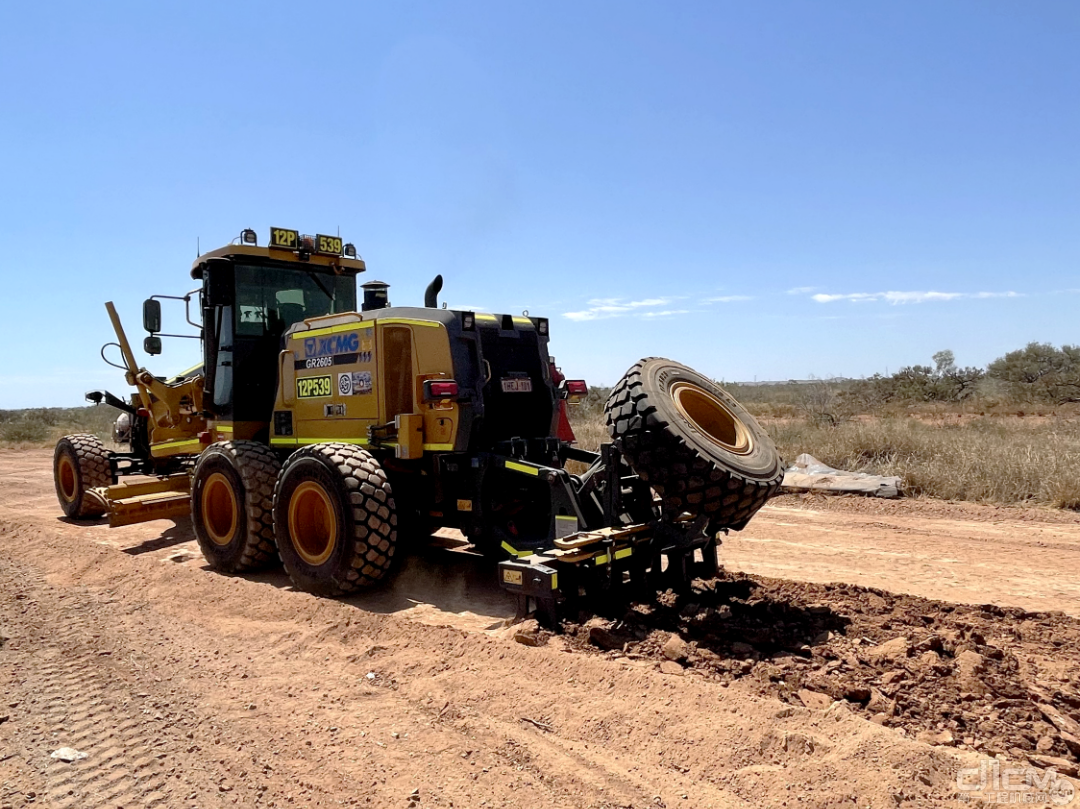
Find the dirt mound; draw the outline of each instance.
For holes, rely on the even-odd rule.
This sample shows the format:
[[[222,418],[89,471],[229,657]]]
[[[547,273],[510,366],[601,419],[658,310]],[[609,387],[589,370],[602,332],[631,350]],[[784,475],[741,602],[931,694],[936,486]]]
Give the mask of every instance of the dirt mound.
[[[655,603],[634,605],[618,618],[595,618],[563,625],[569,642],[575,649],[656,660],[664,671],[693,674],[720,681],[748,680],[760,693],[806,707],[828,709],[837,701],[881,725],[898,728],[921,741],[1023,759],[1075,776],[1080,757],[1080,621],[1058,613],[1036,613],[994,606],[963,606],[850,585],[821,585],[730,574],[700,583],[688,594],[663,593]]]

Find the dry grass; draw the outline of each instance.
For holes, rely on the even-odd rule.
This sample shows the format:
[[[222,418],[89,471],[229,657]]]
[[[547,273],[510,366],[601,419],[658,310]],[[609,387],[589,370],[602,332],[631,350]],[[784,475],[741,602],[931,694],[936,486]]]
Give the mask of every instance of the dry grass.
[[[755,387],[745,402],[776,442],[783,457],[789,462],[805,451],[833,467],[878,474],[902,476],[907,495],[1002,504],[1037,504],[1080,510],[1080,415],[1069,409],[1046,409],[1034,415],[1003,406],[988,410],[968,405],[927,405],[885,415],[853,415],[834,427],[798,409],[793,386],[775,386],[778,401],[767,401],[768,388]],[[603,419],[603,402],[608,391],[599,390],[585,404],[571,408],[571,419],[581,447],[594,450],[608,438]],[[736,396],[747,391],[730,386]]]
[[[850,421],[837,427],[823,427],[804,420],[763,421],[787,461],[806,451],[833,467],[871,473],[902,476],[908,495],[1004,504],[1040,504],[1080,510],[1080,421],[1063,417],[1026,420],[1019,418],[977,418],[965,421],[928,423],[915,416]]]
[[[76,408],[40,408],[20,410],[0,410],[0,446],[11,447],[51,445],[64,434],[89,433],[97,435],[108,444],[111,440],[112,425],[118,414],[110,407],[80,407]]]

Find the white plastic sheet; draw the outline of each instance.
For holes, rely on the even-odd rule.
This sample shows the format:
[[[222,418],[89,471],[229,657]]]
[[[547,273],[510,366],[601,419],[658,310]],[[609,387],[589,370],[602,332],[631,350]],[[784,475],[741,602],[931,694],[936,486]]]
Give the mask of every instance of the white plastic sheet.
[[[860,494],[888,498],[897,498],[901,495],[902,482],[899,476],[880,476],[834,469],[826,465],[810,454],[805,453],[798,456],[793,465],[786,471],[782,486],[783,490],[791,492],[815,492]]]

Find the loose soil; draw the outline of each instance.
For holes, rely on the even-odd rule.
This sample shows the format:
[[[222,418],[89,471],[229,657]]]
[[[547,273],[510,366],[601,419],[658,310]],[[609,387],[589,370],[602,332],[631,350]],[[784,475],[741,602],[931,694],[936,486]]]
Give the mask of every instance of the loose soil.
[[[281,570],[231,578],[206,569],[186,520],[110,529],[100,521],[76,523],[61,519],[52,488],[49,451],[0,453],[0,807],[232,806],[875,807],[957,805],[957,772],[995,754],[1005,761],[1075,773],[1077,759],[1080,524],[1050,512],[1021,513],[965,507],[778,499],[721,548],[724,576],[608,615],[582,616],[558,635],[513,622],[514,604],[495,584],[490,562],[438,548],[419,549],[390,587],[337,601],[295,592]],[[49,757],[64,746],[87,754],[71,763]]]

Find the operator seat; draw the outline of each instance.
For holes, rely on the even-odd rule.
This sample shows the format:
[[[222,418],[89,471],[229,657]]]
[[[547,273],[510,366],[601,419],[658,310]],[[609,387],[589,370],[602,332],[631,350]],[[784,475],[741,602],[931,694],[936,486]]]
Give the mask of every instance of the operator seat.
[[[283,324],[283,330],[304,319],[306,313],[306,309],[304,305],[296,303],[281,303],[278,307],[278,315]]]

